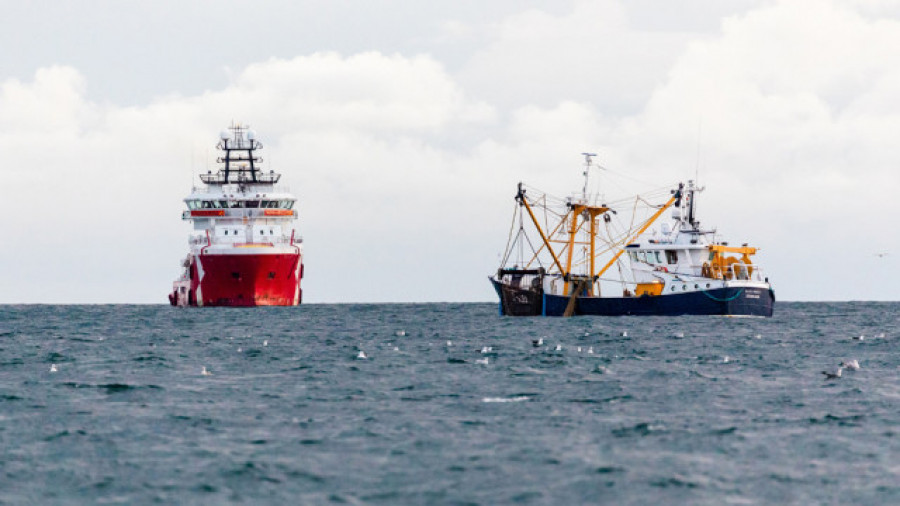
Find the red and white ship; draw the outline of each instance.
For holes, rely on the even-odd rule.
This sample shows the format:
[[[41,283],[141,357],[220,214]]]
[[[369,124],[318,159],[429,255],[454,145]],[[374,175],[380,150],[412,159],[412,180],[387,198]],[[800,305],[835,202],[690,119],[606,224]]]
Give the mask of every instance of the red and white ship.
[[[302,241],[291,223],[297,219],[296,199],[287,189],[277,185],[281,175],[273,171],[263,172],[259,166],[263,160],[255,153],[262,148],[253,131],[237,124],[222,132],[217,148],[224,153],[217,161],[221,166],[217,173],[209,171],[199,177],[205,186],[195,188],[185,200],[188,209],[183,212],[182,219],[193,222],[193,231],[189,239],[190,250],[183,262],[184,273],[174,283],[174,290],[169,296],[170,304],[177,306],[255,306],[270,305],[287,306],[300,304],[302,299],[300,283],[303,276]]]

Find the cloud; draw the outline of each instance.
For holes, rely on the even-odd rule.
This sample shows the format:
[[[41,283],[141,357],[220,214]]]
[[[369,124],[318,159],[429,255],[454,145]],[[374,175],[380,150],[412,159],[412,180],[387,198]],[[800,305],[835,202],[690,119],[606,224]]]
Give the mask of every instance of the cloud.
[[[28,249],[14,243],[3,249],[4,264],[18,266],[10,277],[9,301],[80,301],[145,302],[162,301],[186,249],[187,228],[178,221],[191,176],[213,160],[217,132],[233,120],[253,123],[267,148],[263,154],[294,188],[301,201],[300,230],[307,238],[309,300],[415,300],[434,290],[424,283],[398,284],[396,280],[413,265],[424,264],[448,248],[449,234],[463,230],[446,222],[456,216],[468,217],[466,189],[478,175],[477,168],[455,162],[449,153],[428,143],[437,134],[495,121],[492,107],[466,99],[460,88],[432,58],[365,53],[346,57],[328,53],[256,63],[239,72],[228,87],[194,96],[165,96],[144,107],[114,107],[89,102],[84,96],[85,80],[76,69],[65,67],[39,69],[31,83],[8,81],[1,86],[0,143],[9,154],[7,172],[17,189],[4,203],[6,214],[28,208],[27,219],[14,221],[9,231],[13,237],[28,238]],[[455,286],[446,291],[448,299],[466,298]],[[366,267],[366,260],[376,259],[377,270]]]
[[[489,44],[477,51],[459,74],[460,82],[476,96],[497,104],[514,107],[524,103],[550,108],[563,99],[594,104],[606,114],[619,116],[638,112],[671,64],[691,38],[691,34],[674,30],[657,31],[637,29],[633,27],[623,3],[615,0],[577,1],[566,13],[556,14],[537,9],[529,9],[488,27]]]
[[[301,199],[299,229],[306,239],[306,301],[373,301],[492,300],[485,276],[494,270],[507,233],[516,183],[521,180],[561,196],[581,187],[580,152],[595,149],[603,165],[628,177],[664,184],[692,177],[699,163],[700,180],[709,187],[699,200],[703,224],[717,225],[731,242],[750,241],[764,248],[761,257],[782,299],[892,298],[896,275],[868,252],[900,249],[889,219],[900,211],[893,193],[900,186],[899,151],[893,136],[900,130],[899,21],[871,14],[885,5],[803,0],[770,3],[724,19],[718,33],[700,35],[635,28],[622,4],[577,2],[568,13],[520,12],[495,25],[492,39],[455,75],[429,55],[318,53],[257,62],[235,72],[227,86],[191,95],[165,95],[142,107],[123,107],[86,99],[89,83],[76,68],[61,66],[38,69],[32,80],[0,82],[0,142],[8,191],[0,209],[9,218],[0,263],[5,266],[4,302],[163,302],[187,248],[188,227],[178,220],[190,185],[215,157],[216,134],[233,120],[252,124],[265,146],[262,155]]]

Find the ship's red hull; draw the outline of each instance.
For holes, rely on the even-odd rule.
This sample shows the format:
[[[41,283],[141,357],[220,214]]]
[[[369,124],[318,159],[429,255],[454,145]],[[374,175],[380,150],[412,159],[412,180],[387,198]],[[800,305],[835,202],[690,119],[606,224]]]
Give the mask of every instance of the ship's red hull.
[[[299,284],[303,274],[302,258],[299,253],[280,254],[202,254],[193,258],[190,267],[190,289],[187,294],[187,299],[179,301],[180,294],[176,291],[170,297],[174,305],[201,306],[227,306],[240,307],[263,306],[290,306],[300,304],[303,295]]]

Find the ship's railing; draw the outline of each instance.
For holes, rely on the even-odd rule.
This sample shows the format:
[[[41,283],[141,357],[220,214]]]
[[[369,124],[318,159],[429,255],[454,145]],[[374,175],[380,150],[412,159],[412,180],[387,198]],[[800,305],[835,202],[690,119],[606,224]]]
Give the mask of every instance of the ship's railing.
[[[245,245],[256,244],[269,245],[267,244],[278,245],[291,245],[291,234],[283,234],[279,236],[265,236],[261,240],[256,242],[248,240],[246,236],[242,237],[236,236],[220,237],[210,234],[208,239],[206,235],[193,235],[188,238],[188,244],[192,246],[217,245],[228,244],[226,245],[238,244]],[[299,235],[294,235],[293,240],[293,245],[300,245],[303,241]]]
[[[248,194],[252,191],[254,193],[259,192],[269,194],[291,194],[291,188],[287,185],[277,185],[267,186],[263,188],[256,188],[252,182],[243,185]],[[223,185],[212,187],[216,189],[212,193],[217,198],[221,197],[220,193],[229,194],[240,192],[238,185]],[[209,195],[211,187],[203,186],[199,187],[195,186],[192,189],[192,197],[195,194]],[[202,199],[203,197],[196,197]]]
[[[289,210],[277,208],[217,208],[205,209],[187,210],[183,211],[182,215],[182,219],[203,219],[210,218],[223,219],[227,218],[236,219],[252,218],[256,219],[285,218],[295,218],[299,215],[297,210]]]
[[[273,184],[277,183],[281,176],[280,174],[271,172],[267,173],[258,172],[256,176],[256,181],[253,181],[252,176],[249,175],[249,170],[233,169],[230,173],[226,182],[224,171],[215,173],[200,174],[201,181],[207,184],[216,184],[218,185],[231,183],[248,184]]]
[[[762,268],[755,264],[749,264],[735,263],[727,267],[723,272],[724,278],[728,280],[743,280],[764,281],[765,279]]]

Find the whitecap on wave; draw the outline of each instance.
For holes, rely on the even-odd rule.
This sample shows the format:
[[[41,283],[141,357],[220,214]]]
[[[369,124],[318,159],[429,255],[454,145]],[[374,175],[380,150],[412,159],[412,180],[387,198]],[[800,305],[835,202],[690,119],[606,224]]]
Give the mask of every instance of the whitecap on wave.
[[[487,403],[498,403],[519,402],[531,400],[529,396],[518,396],[516,397],[486,397],[482,399],[482,402]]]

